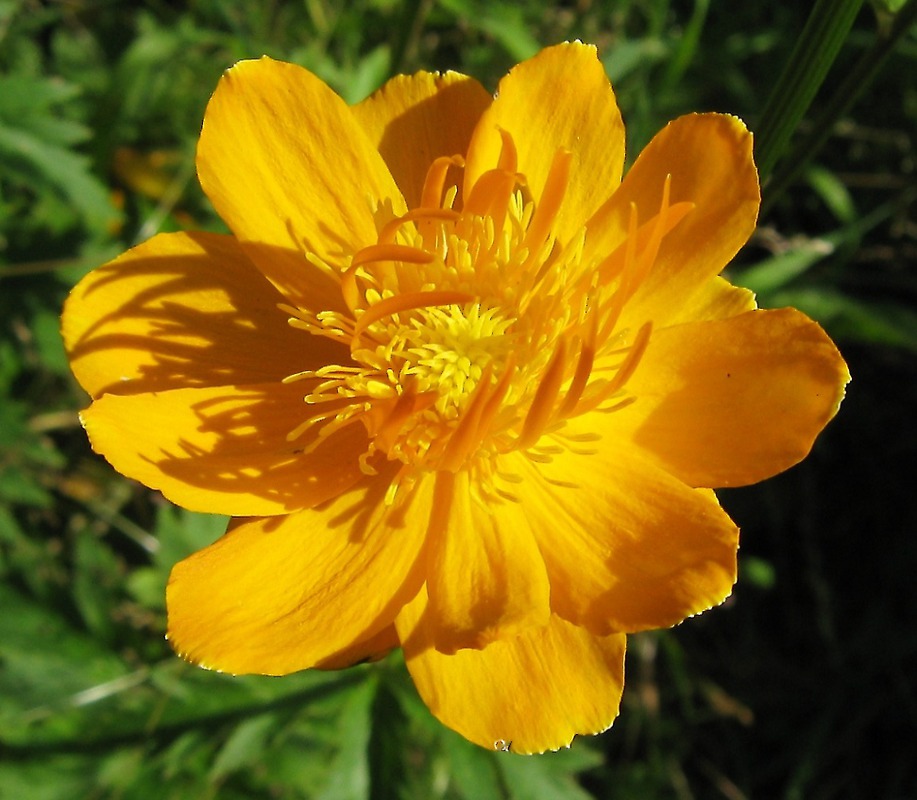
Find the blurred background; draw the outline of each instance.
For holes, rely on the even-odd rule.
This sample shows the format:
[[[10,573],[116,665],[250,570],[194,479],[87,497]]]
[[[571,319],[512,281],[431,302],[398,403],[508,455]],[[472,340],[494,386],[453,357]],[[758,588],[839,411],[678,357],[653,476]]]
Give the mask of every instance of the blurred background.
[[[864,5],[768,186],[759,230],[730,270],[731,279],[757,290],[762,307],[795,305],[821,321],[838,343],[854,374],[847,399],[805,463],[757,487],[720,493],[723,503],[743,529],[739,584],[727,604],[672,630],[631,637],[622,715],[611,731],[545,757],[524,758],[477,749],[435,722],[417,697],[398,656],[340,673],[305,673],[282,679],[232,678],[195,669],[175,658],[164,640],[164,586],[171,564],[221,535],[225,519],[187,513],[118,475],[90,450],[76,414],[89,401],[70,376],[58,331],[58,314],[68,290],[86,271],[161,230],[223,229],[195,183],[193,155],[204,107],[223,69],[239,59],[266,54],[305,65],[354,103],[395,73],[452,68],[474,75],[491,89],[510,66],[551,43],[577,38],[597,44],[625,117],[631,159],[667,120],[691,111],[734,112],[765,137],[781,104],[770,97],[804,27],[810,3],[736,3],[717,0],[574,0],[555,3],[502,0],[330,0],[145,2],[1,0],[0,5],[0,799],[11,800],[94,798],[245,798],[543,800],[692,798],[917,799],[917,215],[917,30],[890,44],[896,14],[913,13],[915,1]],[[849,77],[866,91],[849,110],[831,104],[849,94]],[[812,131],[828,136],[812,159],[799,147]]]

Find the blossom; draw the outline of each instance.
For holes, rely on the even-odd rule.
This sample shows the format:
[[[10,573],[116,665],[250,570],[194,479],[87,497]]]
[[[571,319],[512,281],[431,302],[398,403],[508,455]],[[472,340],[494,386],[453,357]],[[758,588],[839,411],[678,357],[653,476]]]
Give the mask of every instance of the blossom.
[[[283,674],[307,668],[339,668],[401,648],[414,683],[434,714],[473,742],[526,753],[554,749],[611,725],[621,698],[626,633],[674,625],[723,601],[735,582],[738,532],[711,489],[757,482],[800,461],[839,406],[849,374],[835,347],[818,325],[794,309],[757,310],[753,295],[718,275],[753,231],[760,199],[750,134],[736,117],[706,113],[677,118],[655,137],[622,179],[625,133],[615,98],[593,47],[571,42],[546,49],[507,74],[493,99],[474,79],[455,73],[398,76],[362,103],[350,108],[312,73],[266,58],[236,64],[222,78],[207,108],[197,154],[199,182],[232,233],[161,233],[84,277],[67,300],[62,326],[74,373],[94,400],[81,417],[93,447],[118,470],[186,508],[234,517],[222,539],[175,566],[168,587],[169,639],[180,655],[203,666],[235,673]]]

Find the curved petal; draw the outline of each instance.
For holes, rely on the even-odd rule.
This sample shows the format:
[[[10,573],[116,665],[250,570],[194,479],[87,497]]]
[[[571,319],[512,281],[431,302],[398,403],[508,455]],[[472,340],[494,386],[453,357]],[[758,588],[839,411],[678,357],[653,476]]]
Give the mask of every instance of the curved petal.
[[[627,389],[638,399],[629,406],[609,415],[596,415],[595,427],[610,440],[631,439],[661,466],[691,485],[709,487],[733,486],[754,483],[791,467],[807,455],[815,438],[837,411],[850,373],[832,341],[817,324],[795,309],[749,311],[731,319],[686,324],[655,332]]]
[[[348,668],[361,663],[377,661],[383,658],[391,651],[401,645],[394,624],[392,624],[367,638],[347,647],[328,657],[316,662],[315,668],[325,670],[338,670]]]
[[[481,115],[492,101],[490,94],[474,79],[455,72],[440,74],[421,72],[411,76],[396,76],[368,98],[352,108],[353,113],[383,157],[410,208],[418,207],[428,168],[437,157],[463,155],[467,152],[473,130]]]
[[[467,470],[454,475],[441,472],[437,477],[436,508],[438,533],[431,539],[427,583],[430,598],[428,616],[431,639],[441,652],[452,652],[465,647],[481,648],[495,640],[511,637],[529,628],[544,626],[550,616],[549,587],[545,565],[521,508],[517,503],[479,498],[474,495]]]
[[[288,315],[277,308],[284,299],[244,254],[233,237],[207,233],[160,234],[88,274],[71,292],[62,315],[62,333],[75,377],[91,396],[98,397],[105,392],[125,395],[187,387],[261,383],[281,379],[294,372],[349,360],[347,348],[329,340],[310,336],[287,325]]]
[[[342,99],[314,75],[301,67],[265,58],[240,62],[225,73],[208,105],[197,151],[198,176],[205,192],[254,262],[290,301],[308,309],[344,308],[334,274],[320,273],[305,258],[307,252],[338,269],[344,267],[355,250],[376,242],[375,205],[387,200],[403,212],[403,200],[384,162]]]
[[[653,268],[625,308],[620,326],[638,326],[644,321],[653,320],[657,328],[685,320],[696,302],[695,294],[707,290],[709,281],[721,272],[750,236],[755,226],[760,199],[757,172],[752,158],[752,136],[739,119],[721,114],[695,114],[678,118],[658,133],[639,156],[616,192],[587,224],[586,253],[596,257],[614,251],[627,236],[632,204],[640,224],[659,214],[666,180],[670,180],[670,204],[689,202],[695,206],[663,239]]]
[[[552,615],[548,624],[511,639],[497,641],[482,650],[464,650],[449,656],[435,650],[426,627],[426,599],[422,591],[398,616],[396,624],[403,645],[407,666],[422,698],[436,717],[471,741],[488,748],[508,749],[521,754],[537,753],[568,746],[576,734],[596,734],[610,727],[618,713],[624,678],[625,635],[597,637]]]
[[[514,488],[525,510],[545,560],[551,584],[551,606],[557,614],[598,634],[668,627],[722,602],[730,594],[735,578],[738,531],[710,491],[692,489],[614,439],[595,442],[595,452],[584,454],[565,448],[546,463],[534,463],[520,455],[505,465],[522,479]],[[585,418],[579,435],[598,413]]]
[[[563,203],[553,229],[559,240],[565,242],[578,231],[620,183],[624,159],[624,126],[608,78],[593,46],[572,42],[547,48],[513,68],[500,82],[495,101],[483,115],[475,131],[468,155],[465,178],[465,195],[484,172],[496,167],[502,146],[501,129],[510,133],[515,143],[518,157],[518,170],[525,175],[532,195],[536,202],[540,199],[556,153],[562,148],[572,152],[573,159]]]
[[[274,384],[184,389],[128,396],[104,395],[80,415],[94,450],[104,456],[117,471],[163,493],[171,501],[191,510],[232,515],[274,515],[310,507],[340,493],[361,478],[358,460],[368,447],[368,437],[362,424],[348,425],[316,446],[317,429],[289,442],[286,435],[302,422],[306,413],[302,384]]]
[[[235,520],[226,535],[214,544],[179,563],[172,571],[167,590],[170,643],[184,658],[208,668],[235,673],[285,674],[317,665],[327,665],[360,643],[383,641],[398,611],[417,592],[422,580],[423,545],[430,511],[430,493],[423,481],[400,503],[386,504],[387,479],[382,474],[320,507],[282,517]]]

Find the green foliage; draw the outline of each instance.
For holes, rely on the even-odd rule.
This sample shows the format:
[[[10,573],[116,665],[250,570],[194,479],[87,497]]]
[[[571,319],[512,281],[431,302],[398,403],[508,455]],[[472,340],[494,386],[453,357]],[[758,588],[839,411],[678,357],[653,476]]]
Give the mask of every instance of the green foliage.
[[[917,731],[911,677],[916,669],[912,488],[917,336],[917,234],[913,157],[917,124],[917,39],[903,34],[860,102],[830,122],[827,140],[797,164],[798,182],[763,188],[768,205],[755,238],[730,271],[733,279],[756,290],[762,306],[796,305],[824,323],[848,356],[855,378],[841,415],[805,465],[758,489],[727,493],[724,500],[744,530],[739,587],[727,606],[675,630],[632,638],[623,714],[609,733],[539,759],[481,750],[439,725],[419,699],[398,656],[343,672],[237,678],[199,670],[176,659],[165,641],[165,586],[173,563],[218,538],[227,520],[173,509],[159,497],[121,478],[90,452],[76,412],[88,402],[69,374],[56,320],[66,292],[87,270],[162,229],[222,229],[194,181],[194,150],[203,110],[221,71],[239,59],[267,54],[312,68],[351,103],[365,97],[395,71],[458,68],[493,88],[509,66],[553,41],[578,38],[597,43],[627,123],[629,161],[666,121],[683,112],[712,110],[736,113],[767,134],[787,121],[764,114],[792,96],[766,101],[806,21],[804,4],[675,3],[669,0],[559,3],[452,0],[265,3],[213,0],[141,4],[0,0],[0,771],[0,796],[28,800],[285,797],[330,800],[527,800],[725,797],[906,797],[917,781],[911,755],[897,746]],[[896,16],[914,12],[914,2],[875,1],[879,16],[861,12],[811,106],[814,119]]]

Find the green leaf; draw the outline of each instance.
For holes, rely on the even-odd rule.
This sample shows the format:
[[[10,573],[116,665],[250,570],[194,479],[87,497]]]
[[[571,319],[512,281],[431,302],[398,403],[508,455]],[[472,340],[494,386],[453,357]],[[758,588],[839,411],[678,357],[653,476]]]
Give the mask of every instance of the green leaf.
[[[865,301],[829,288],[786,289],[770,298],[774,304],[794,306],[831,329],[831,333],[837,337],[857,340],[870,343],[902,348],[917,353],[917,311],[900,303]]]
[[[783,154],[787,144],[809,107],[842,46],[864,0],[817,0],[782,74],[774,85],[760,118],[755,137],[755,151],[756,161],[762,181],[768,177]]]
[[[277,717],[272,714],[264,714],[244,721],[237,726],[219,751],[209,771],[209,781],[215,782],[260,760],[277,725]]]
[[[846,186],[835,174],[820,166],[812,164],[806,171],[806,178],[810,186],[837,220],[843,224],[853,223],[857,217],[857,210],[852,195]]]
[[[93,229],[103,230],[119,217],[110,203],[106,187],[90,173],[88,158],[76,154],[56,144],[38,139],[29,131],[15,127],[8,121],[0,121],[0,157],[18,163],[25,176],[39,184],[46,184],[61,192],[73,206],[77,208]]]
[[[494,759],[506,757],[503,753],[495,754],[456,736],[450,743],[446,752],[449,763],[449,771],[455,791],[464,800],[503,800],[506,795],[503,789],[501,773]]]
[[[369,772],[368,749],[371,725],[371,710],[377,687],[377,681],[367,680],[347,693],[339,717],[338,738],[338,750],[330,765],[328,784],[318,796],[318,800],[366,800],[369,796]],[[394,794],[393,787],[386,788]]]
[[[574,774],[602,762],[601,756],[580,741],[576,743],[569,749],[534,757],[515,756],[511,753],[503,754],[495,760],[513,800],[591,800],[590,795],[577,784]]]

